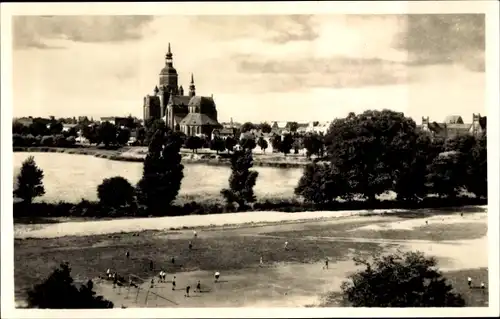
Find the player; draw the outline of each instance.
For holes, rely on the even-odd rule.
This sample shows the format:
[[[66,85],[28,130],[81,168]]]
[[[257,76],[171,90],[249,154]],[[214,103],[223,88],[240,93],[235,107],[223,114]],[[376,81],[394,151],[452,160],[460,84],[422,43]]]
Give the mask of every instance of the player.
[[[288,250],[288,243],[286,240],[284,247],[285,250]]]
[[[329,260],[327,259],[325,259],[325,264],[323,268],[324,269],[328,269],[329,264]]]
[[[175,259],[173,256],[171,259],[172,264],[175,265]]]
[[[199,279],[197,283],[196,290],[199,292],[201,292],[201,283]]]
[[[189,292],[191,287],[188,285],[186,288],[186,292],[185,297],[189,297]]]
[[[176,287],[176,276],[174,276],[172,282],[172,290],[174,291]]]
[[[128,250],[126,253],[126,257],[128,260],[130,256],[130,252]]]
[[[193,250],[192,249],[193,246],[191,241],[189,241],[189,250]]]
[[[159,281],[160,283],[164,281],[163,277],[164,279],[164,273],[162,269],[159,274]]]
[[[469,288],[473,287],[472,286],[472,278],[471,277],[467,277],[469,278],[467,279]]]
[[[263,265],[263,258],[261,255],[260,260],[260,267],[264,266]]]
[[[481,282],[481,289],[485,289],[485,285],[484,282]]]
[[[154,264],[152,260],[150,260],[150,270],[153,271],[154,269]]]
[[[111,278],[111,270],[108,268],[106,272],[108,278]]]
[[[150,287],[153,288],[154,286],[154,277],[153,279],[152,277],[151,281],[150,285],[151,283]]]
[[[214,279],[215,277],[215,282],[218,282],[220,275],[221,274],[217,271],[216,273],[215,271]]]
[[[193,230],[194,239],[195,238],[197,238],[197,234],[196,230]]]

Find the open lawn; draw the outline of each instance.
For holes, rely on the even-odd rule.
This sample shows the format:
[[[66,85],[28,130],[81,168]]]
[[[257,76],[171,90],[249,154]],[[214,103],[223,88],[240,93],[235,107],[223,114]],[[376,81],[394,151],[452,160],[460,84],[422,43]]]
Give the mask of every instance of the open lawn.
[[[130,275],[142,279],[138,283],[142,289],[113,288],[109,283],[96,281],[97,292],[114,302],[116,307],[123,305],[129,307],[226,307],[335,306],[337,302],[325,297],[338,295],[342,281],[357,268],[352,261],[353,256],[368,257],[375,253],[397,249],[420,250],[437,257],[439,264],[457,291],[463,294],[468,306],[485,306],[487,294],[467,287],[466,278],[471,275],[477,285],[483,280],[487,286],[487,268],[486,241],[486,213],[454,214],[406,218],[398,216],[357,216],[309,221],[210,228],[198,228],[198,237],[194,238],[193,231],[181,228],[173,230],[155,230],[87,236],[71,236],[41,239],[29,238],[29,232],[25,234],[25,239],[15,239],[15,284],[17,299],[22,300],[26,289],[41,281],[62,261],[70,262],[73,277],[79,281],[103,276],[108,267],[127,279]],[[151,289],[149,282],[161,270],[167,271],[167,283],[156,283]],[[213,283],[214,271],[221,271],[221,282]],[[193,291],[197,280],[201,280],[203,293]],[[172,291],[170,280],[177,275],[177,290]],[[191,285],[191,298],[186,298],[182,289]],[[325,258],[329,259],[329,270],[322,269]],[[149,269],[151,259],[154,263],[154,271]],[[126,258],[126,251],[130,251],[130,258]],[[289,249],[283,248],[286,240]],[[191,240],[193,249],[187,247]],[[258,264],[261,256],[264,264]],[[175,264],[170,260],[175,257]]]

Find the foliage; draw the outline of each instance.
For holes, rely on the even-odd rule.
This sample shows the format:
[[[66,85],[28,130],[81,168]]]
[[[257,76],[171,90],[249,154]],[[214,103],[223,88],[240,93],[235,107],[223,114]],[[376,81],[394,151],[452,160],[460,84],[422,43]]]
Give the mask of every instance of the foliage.
[[[249,122],[246,122],[241,126],[240,131],[243,133],[250,131],[254,129],[256,129],[256,127],[253,123]]]
[[[143,145],[146,139],[146,129],[143,127],[138,127],[136,131],[136,140],[141,144],[139,145]]]
[[[470,152],[470,156],[467,171],[467,177],[466,187],[469,191],[474,193],[478,197],[487,197],[488,193],[487,168],[487,137],[485,133],[476,139],[475,143],[472,148]]]
[[[131,132],[129,128],[125,127],[126,128],[122,128],[118,129],[117,137],[116,138],[116,142],[120,145],[126,145],[128,142],[130,138],[131,134]]]
[[[345,192],[352,194],[363,194],[371,201],[375,201],[375,195],[394,189],[394,181],[399,179],[399,175],[410,165],[417,137],[415,122],[402,114],[388,110],[374,111],[369,110],[357,115],[352,113],[346,118],[333,120],[325,139],[330,160],[344,175],[349,182],[349,187]]]
[[[116,126],[111,123],[106,121],[106,122],[101,123],[97,128],[97,132],[96,130],[97,136],[98,144],[103,143],[107,149],[110,145],[116,144],[117,140],[117,130]]]
[[[306,154],[307,158],[309,158],[313,155],[322,156],[324,145],[322,138],[319,134],[315,133],[309,133],[311,134],[306,134],[303,139],[304,148],[306,149]]]
[[[430,166],[428,175],[427,176],[427,180],[431,187],[431,192],[439,195],[454,198],[461,189],[465,186],[463,177],[466,173],[466,167],[463,162],[460,161],[461,157],[460,152],[454,151],[448,151],[440,154],[433,160]]]
[[[273,153],[274,151],[278,152],[281,152],[282,137],[279,135],[274,135],[271,139],[271,144],[273,149]]]
[[[43,196],[45,192],[43,181],[44,174],[42,169],[39,168],[36,164],[33,156],[29,156],[22,164],[21,170],[17,178],[17,187],[13,193],[15,197],[20,198],[27,204],[31,204],[32,200],[36,197]]]
[[[136,188],[138,202],[151,211],[158,212],[171,204],[178,194],[183,176],[183,166],[181,162],[180,148],[182,143],[179,135],[174,132],[158,130],[155,134],[149,146],[148,153],[143,164],[143,175]]]
[[[229,151],[227,152],[232,152],[237,143],[236,139],[230,136],[225,139],[225,148]]]
[[[161,119],[148,119],[145,123],[146,134],[145,139],[145,143],[148,144],[150,143],[155,133],[159,130],[165,131],[166,130],[166,126],[165,122]]]
[[[298,128],[298,123],[296,122],[292,122],[288,123],[287,127],[290,132],[296,132]]]
[[[92,126],[86,125],[85,124],[82,128],[82,136],[89,141],[90,144],[97,144],[99,143],[99,139],[97,133],[97,126],[95,125],[90,125]]]
[[[272,131],[272,127],[266,122],[259,124],[259,127],[262,133],[270,133]]]
[[[340,171],[334,166],[328,163],[311,163],[306,166],[295,190],[295,194],[303,197],[306,202],[318,204],[326,204],[331,203],[338,197],[344,195],[344,190],[346,187],[346,183]]]
[[[41,135],[41,136],[50,134],[49,133],[49,129],[47,127],[47,123],[44,121],[40,119],[33,119],[32,125],[31,123],[29,127],[29,131],[32,135],[36,136]]]
[[[51,124],[50,122],[49,129],[50,133],[56,135],[61,134],[63,129],[63,124],[60,122],[52,122]]]
[[[53,146],[55,145],[55,141],[54,137],[49,135],[50,136],[43,136],[42,141],[41,139],[41,144],[44,146]]]
[[[256,143],[254,138],[250,137],[244,137],[240,139],[239,143],[242,148],[246,150],[252,150],[256,147]]]
[[[12,134],[16,134],[25,135],[29,133],[30,131],[28,126],[25,126],[25,125],[18,121],[13,121],[12,126]]]
[[[119,176],[110,178],[104,179],[101,184],[97,188],[97,194],[101,205],[105,207],[116,208],[120,208],[120,207],[133,204],[135,192],[134,188],[127,179]]]
[[[226,149],[225,145],[225,141],[221,138],[217,136],[215,136],[210,142],[210,149],[215,150],[217,154],[220,152],[224,151]]]
[[[280,144],[280,150],[285,156],[290,153],[290,149],[291,150],[293,146],[294,140],[291,134],[284,134],[282,140]]]
[[[197,152],[197,150],[203,147],[204,142],[200,137],[196,136],[188,136],[185,141],[185,147],[192,150],[193,154],[195,152]]]
[[[59,268],[56,268],[50,276],[42,283],[36,285],[28,293],[28,306],[31,308],[54,309],[81,309],[104,308],[113,308],[113,303],[105,299],[101,296],[97,296],[93,289],[93,284],[90,280],[79,288],[76,287],[70,273],[72,273],[68,263],[62,263]]]
[[[261,150],[265,152],[265,151],[268,147],[268,143],[262,136],[260,137],[259,138],[257,142],[258,146],[262,149]]]
[[[228,204],[237,203],[240,208],[246,207],[256,199],[253,190],[258,176],[258,172],[251,170],[253,163],[253,159],[251,150],[239,151],[240,150],[234,152],[231,160],[231,174],[229,178],[229,189],[220,190],[223,197],[224,197]]]
[[[371,263],[364,260],[354,259],[359,263],[364,264],[367,268],[349,276],[349,280],[344,282],[341,287],[344,299],[349,305],[356,307],[464,307],[465,302],[461,295],[454,293],[451,286],[436,267],[437,263],[434,258],[426,258],[421,252],[408,252],[403,254],[398,253],[385,256],[378,256]]]

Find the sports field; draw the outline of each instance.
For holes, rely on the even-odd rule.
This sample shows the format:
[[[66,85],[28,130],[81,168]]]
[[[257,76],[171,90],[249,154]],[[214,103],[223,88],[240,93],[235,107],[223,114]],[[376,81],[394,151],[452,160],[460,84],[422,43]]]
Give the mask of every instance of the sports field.
[[[31,238],[29,229],[22,232],[24,239],[15,239],[15,283],[17,300],[22,302],[24,290],[43,279],[62,261],[70,262],[73,277],[78,280],[94,279],[98,293],[115,303],[116,307],[272,307],[336,306],[341,284],[348,274],[357,269],[352,260],[354,256],[369,256],[374,253],[393,250],[418,250],[437,257],[440,267],[463,295],[469,306],[487,306],[488,296],[486,291],[468,288],[466,282],[468,276],[472,277],[476,285],[483,281],[487,286],[487,216],[485,208],[478,208],[463,213],[446,211],[417,214],[390,214],[374,216],[349,216],[306,221],[301,220],[227,226],[202,227],[196,223],[197,238],[192,229],[150,230],[108,234],[96,228],[97,235],[74,233],[81,235],[47,238]],[[98,278],[109,268],[126,278],[132,277],[140,289],[126,286],[113,288],[112,283]],[[167,274],[165,283],[158,283],[158,273],[163,269]],[[33,227],[32,233],[40,235],[57,226],[51,225],[42,232]],[[219,282],[214,282],[215,271],[222,273]],[[172,290],[171,279],[176,275],[176,290]],[[185,288],[191,286],[190,297],[185,297]],[[194,292],[198,280],[201,284],[201,292]],[[326,258],[330,261],[328,269],[323,269]],[[67,228],[62,234],[71,235]],[[153,260],[154,270],[149,269]],[[153,277],[154,283],[152,289],[150,282]],[[194,246],[189,250],[189,241]],[[177,218],[176,227],[181,224]]]

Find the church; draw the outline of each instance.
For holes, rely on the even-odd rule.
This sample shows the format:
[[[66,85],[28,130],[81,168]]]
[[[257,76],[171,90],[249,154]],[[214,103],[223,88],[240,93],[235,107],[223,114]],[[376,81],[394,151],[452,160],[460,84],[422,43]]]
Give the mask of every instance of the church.
[[[148,95],[144,96],[143,115],[144,122],[151,119],[163,119],[170,129],[183,132],[188,136],[200,135],[211,136],[213,130],[223,127],[217,122],[217,109],[213,97],[197,96],[196,93],[193,74],[191,74],[191,79],[187,95],[185,95],[182,85],[178,86],[178,75],[176,70],[173,66],[173,56],[169,42],[168,47],[168,51],[165,58],[165,67],[160,71],[158,84],[154,89],[152,95]]]

